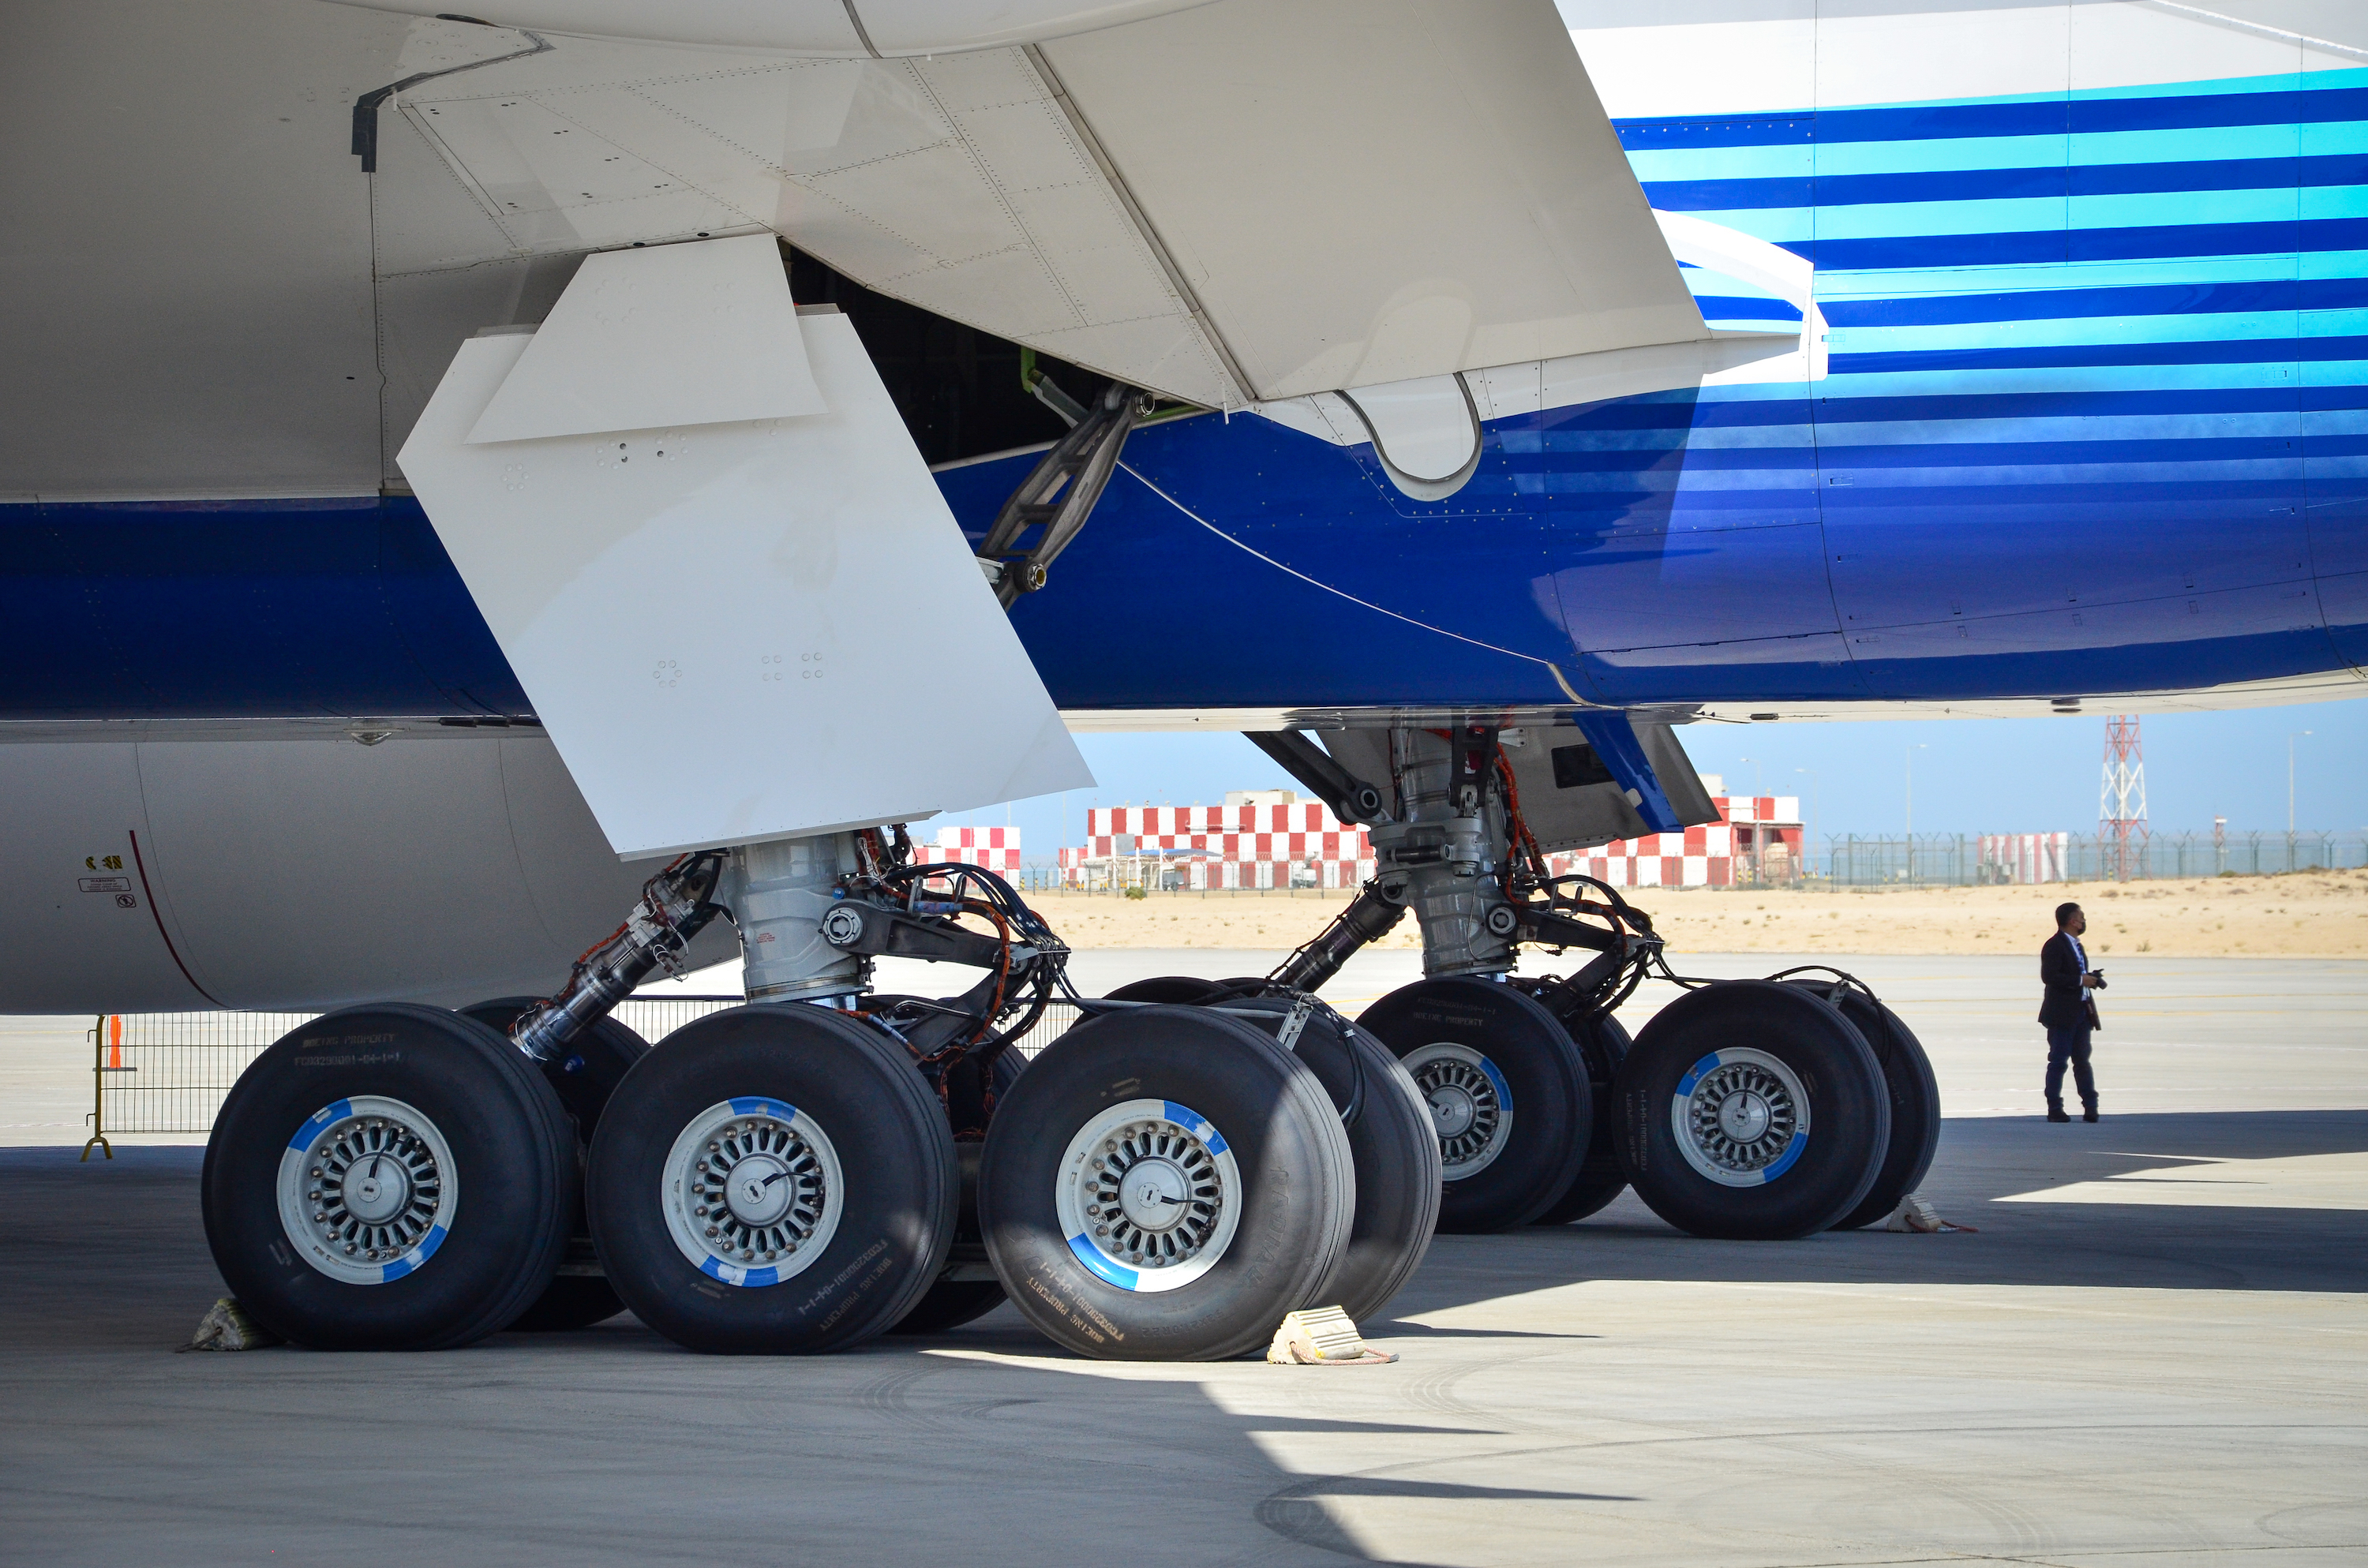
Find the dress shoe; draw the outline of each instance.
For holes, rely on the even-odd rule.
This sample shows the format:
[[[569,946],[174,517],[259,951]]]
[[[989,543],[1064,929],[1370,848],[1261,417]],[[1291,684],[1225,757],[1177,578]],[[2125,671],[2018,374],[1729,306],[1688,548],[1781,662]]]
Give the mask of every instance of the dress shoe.
[[[2093,1103],[2086,1106],[2083,1112],[2082,1120],[2088,1123],[2099,1122],[2100,1117],[2098,1107]]]
[[[2069,1122],[2071,1119],[2059,1102],[2049,1105],[2046,1119],[2051,1123]]]

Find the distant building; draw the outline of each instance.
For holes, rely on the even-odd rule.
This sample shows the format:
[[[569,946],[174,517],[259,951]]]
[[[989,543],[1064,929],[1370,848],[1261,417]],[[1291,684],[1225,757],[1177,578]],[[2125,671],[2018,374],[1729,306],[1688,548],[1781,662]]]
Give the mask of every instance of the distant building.
[[[1798,797],[1740,797],[1713,792],[1711,800],[1721,814],[1717,823],[1546,857],[1555,875],[1588,875],[1615,887],[1725,887],[1792,883],[1804,872],[1803,831]]]
[[[1145,885],[1191,891],[1355,887],[1376,869],[1370,841],[1361,828],[1341,824],[1322,802],[1300,800],[1293,790],[1230,791],[1224,806],[1126,806],[1088,810],[1086,844],[1059,851],[1064,884],[1084,887]]]
[[[2070,835],[2061,831],[2053,833],[1981,835],[1978,842],[1977,882],[1987,884],[2041,884],[2066,881]]]
[[[1149,886],[1181,890],[1346,889],[1359,885],[1378,869],[1364,829],[1338,822],[1326,806],[1288,790],[1231,791],[1223,806],[1126,806],[1089,810],[1085,845],[1060,849],[1058,860],[1064,885],[1085,887]],[[1554,874],[1585,874],[1621,887],[1733,886],[1792,881],[1801,873],[1804,850],[1798,798],[1713,795],[1722,819],[1716,824],[1547,857]]]
[[[940,827],[935,845],[916,845],[915,859],[923,864],[952,862],[973,865],[1008,876],[1017,874],[1020,869],[1020,830],[1016,827]]]

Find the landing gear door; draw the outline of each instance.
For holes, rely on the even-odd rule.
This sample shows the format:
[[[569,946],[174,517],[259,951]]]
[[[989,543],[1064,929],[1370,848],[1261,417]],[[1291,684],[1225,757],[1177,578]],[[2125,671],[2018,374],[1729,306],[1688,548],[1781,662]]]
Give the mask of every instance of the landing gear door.
[[[571,313],[565,297],[542,333],[584,334],[584,341],[546,343],[631,391],[727,384],[752,389],[737,406],[685,395],[678,423],[584,431],[585,409],[625,405],[655,421],[652,397],[569,395],[570,408],[539,419],[535,379],[517,374],[536,338],[494,335],[465,342],[399,457],[400,464],[614,850],[626,859],[905,820],[1091,784],[1091,778],[848,320],[835,313],[798,314],[787,292],[747,280],[722,297],[667,256],[705,246],[670,246],[599,256],[610,278],[642,269],[633,303]],[[742,361],[686,377],[682,358],[779,354],[787,330],[814,389]],[[567,434],[491,440],[479,423],[499,403],[498,429],[575,427]],[[679,313],[680,332],[649,330],[649,310]],[[818,411],[717,418],[803,403]]]

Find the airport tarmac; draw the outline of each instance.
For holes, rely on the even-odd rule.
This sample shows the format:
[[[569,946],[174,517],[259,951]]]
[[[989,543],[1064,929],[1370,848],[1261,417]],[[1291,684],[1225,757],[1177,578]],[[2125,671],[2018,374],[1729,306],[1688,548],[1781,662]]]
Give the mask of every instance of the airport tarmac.
[[[139,1146],[84,1165],[69,1145],[0,1150],[0,1562],[280,1561],[937,1562],[1868,1564],[1971,1560],[2083,1566],[2368,1562],[2368,965],[2181,962],[2148,982],[2129,963],[2101,1045],[2108,1119],[2092,1127],[2007,1113],[1952,1119],[1925,1194],[1972,1233],[1835,1233],[1788,1244],[1705,1243],[1672,1233],[1630,1196],[1577,1226],[1440,1240],[1410,1288],[1367,1333],[1401,1360],[1363,1369],[1099,1364],[1056,1354],[1006,1308],[957,1333],[808,1361],[686,1355],[624,1318],[578,1335],[512,1336],[440,1356],[171,1355],[220,1288],[198,1223],[196,1149]],[[2036,1072],[2023,963],[1920,959],[1860,962],[1934,1045],[1952,1100],[1999,1103]],[[1093,961],[1163,973],[1168,954],[1091,955]],[[1702,972],[1765,972],[1759,956],[1689,965]]]

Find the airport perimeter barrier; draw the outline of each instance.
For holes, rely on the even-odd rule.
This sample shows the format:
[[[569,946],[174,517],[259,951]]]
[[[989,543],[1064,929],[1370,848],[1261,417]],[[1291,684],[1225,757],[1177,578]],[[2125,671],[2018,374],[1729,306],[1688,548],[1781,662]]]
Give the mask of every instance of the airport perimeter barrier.
[[[230,1088],[259,1054],[282,1037],[320,1016],[313,1012],[222,1011],[98,1016],[88,1035],[94,1049],[94,1105],[83,1160],[95,1149],[112,1159],[108,1134],[209,1133]],[[630,997],[614,1011],[619,1020],[653,1043],[696,1017],[744,1002],[738,994],[659,995]],[[1075,1005],[1056,1001],[1016,1047],[1030,1058],[1077,1020]]]
[[[1823,854],[1811,858],[1815,879],[1833,886],[1965,886],[2025,880],[2065,883],[2281,873],[2368,867],[2368,835],[2307,830],[2293,833],[2248,830],[2217,835],[2208,832],[2157,833],[2127,845],[2125,875],[2122,846],[2111,836],[2086,835],[2044,835],[2062,840],[2061,854],[2043,857],[2044,875],[2020,879],[1980,852],[1984,835],[1940,833],[1905,837],[1826,836]]]

